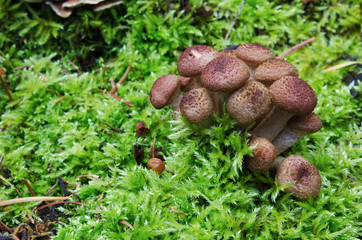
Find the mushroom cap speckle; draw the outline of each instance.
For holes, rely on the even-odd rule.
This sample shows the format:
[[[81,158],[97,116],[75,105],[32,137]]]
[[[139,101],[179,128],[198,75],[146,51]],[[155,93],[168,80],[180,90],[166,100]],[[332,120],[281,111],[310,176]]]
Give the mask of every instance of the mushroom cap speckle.
[[[201,82],[204,87],[210,90],[214,91],[229,92],[234,90],[244,85],[250,76],[250,72],[248,67],[242,60],[235,58],[227,56],[222,56],[216,58],[206,65],[202,72],[201,77]]]
[[[288,76],[280,79],[276,81],[270,86],[269,90],[272,97],[273,102],[277,107],[295,115],[303,115],[311,113],[314,109],[317,103],[317,96],[313,89],[309,86],[307,82],[297,77],[292,76]]]
[[[279,185],[284,185],[289,184],[295,182],[293,185],[285,189],[285,191],[293,193],[297,198],[306,200],[309,196],[313,198],[320,192],[321,184],[321,178],[318,169],[311,163],[301,156],[295,155],[291,155],[283,160],[279,165],[277,171],[276,175]]]
[[[241,45],[236,49],[236,51],[237,57],[244,61],[250,66],[255,67],[262,63],[263,62],[269,59],[274,58],[274,54],[271,50],[266,47],[256,43],[246,43]]]
[[[310,134],[314,133],[318,131],[322,128],[322,124],[321,120],[316,114],[312,113],[309,114],[300,116],[296,116],[292,118],[288,121],[288,127],[292,129],[295,132],[300,132],[306,134]]]
[[[248,158],[246,161],[246,165],[252,172],[259,173],[264,173],[270,169],[276,157],[276,151],[274,145],[267,139],[263,137],[256,137],[251,140],[248,145],[251,146],[256,146],[253,150],[253,157]]]
[[[254,75],[256,80],[266,85],[266,86],[270,86],[272,83],[281,78],[287,76],[293,76],[298,77],[298,71],[292,64],[282,59],[273,58],[275,59],[270,59],[260,64],[256,69]]]
[[[226,106],[227,111],[233,118],[239,122],[244,125],[248,125],[260,118],[270,111],[272,106],[271,97],[267,88],[262,84],[258,82],[254,81],[249,81],[245,86],[231,93],[227,99]]]
[[[214,59],[219,56],[219,52],[213,48],[209,46],[203,45],[196,45],[186,49],[180,56],[177,64],[177,68],[180,75],[186,77],[190,77],[200,75],[202,70],[208,63]]]
[[[208,118],[211,114],[214,108],[214,102],[212,97],[210,93],[207,89],[203,88],[194,88],[186,93],[181,100],[180,107],[181,112],[186,118],[189,122],[194,123],[200,122]]]
[[[237,57],[236,52],[236,50],[232,50],[226,49],[224,50],[220,50],[219,52],[221,57],[222,56],[227,56],[236,58]]]
[[[153,85],[151,89],[150,95],[150,99],[151,103],[155,108],[159,109],[165,107],[169,103],[173,96],[177,91],[180,91],[180,85],[179,76],[175,75],[164,75],[156,80]]]

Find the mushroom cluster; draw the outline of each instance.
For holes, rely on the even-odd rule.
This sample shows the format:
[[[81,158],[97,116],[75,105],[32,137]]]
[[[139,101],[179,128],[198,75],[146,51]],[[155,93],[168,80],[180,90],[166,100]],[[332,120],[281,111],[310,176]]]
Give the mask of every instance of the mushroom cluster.
[[[28,2],[33,2],[31,3],[40,2],[45,2],[45,4],[49,5],[56,14],[61,17],[66,18],[70,16],[73,11],[73,9],[84,5],[92,5],[95,12],[104,10],[118,5],[122,3],[124,1],[120,0],[111,1],[101,0],[25,0]]]
[[[183,115],[189,122],[202,125],[202,123],[212,118],[212,112],[221,117],[224,108],[239,124],[241,129],[246,129],[250,124],[255,123],[255,127],[250,131],[253,137],[250,142],[250,146],[256,146],[253,151],[253,156],[246,161],[247,168],[257,173],[264,173],[270,169],[277,169],[277,177],[281,184],[287,184],[290,179],[297,182],[289,188],[292,193],[296,189],[301,190],[301,186],[296,187],[298,181],[308,182],[307,177],[317,172],[319,177],[313,177],[320,179],[318,171],[312,164],[303,158],[303,164],[294,163],[298,157],[288,157],[279,164],[277,156],[305,136],[320,130],[322,126],[321,120],[313,111],[317,103],[317,95],[307,82],[301,79],[297,70],[291,63],[279,58],[275,58],[274,53],[266,47],[255,43],[245,43],[232,50],[224,50],[218,51],[209,46],[197,45],[189,47],[180,55],[177,65],[178,75],[166,75],[159,78],[154,82],[150,94],[151,104],[158,109],[167,106]],[[309,191],[304,195],[298,192],[295,196],[304,200],[308,196],[314,197],[319,192],[319,188],[313,192]],[[280,174],[287,172],[294,176],[284,181]],[[290,171],[280,169],[283,165],[295,169]],[[299,166],[305,166],[302,170],[295,168]],[[313,185],[320,187],[321,183]],[[294,179],[296,171],[298,176]]]

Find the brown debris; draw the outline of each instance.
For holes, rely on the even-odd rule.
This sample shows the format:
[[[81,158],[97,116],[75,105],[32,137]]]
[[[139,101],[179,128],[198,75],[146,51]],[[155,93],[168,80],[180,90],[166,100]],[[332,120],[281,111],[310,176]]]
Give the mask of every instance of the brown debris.
[[[309,39],[299,44],[298,44],[287,50],[283,53],[276,58],[280,58],[279,59],[283,58],[292,52],[297,50],[306,45],[313,42],[313,41],[317,38],[313,37]]]
[[[28,182],[24,177],[22,180],[26,186],[33,197],[37,196],[36,195],[36,194]]]
[[[117,83],[118,84],[122,84],[123,82],[127,77],[131,69],[131,65],[129,64],[128,63],[128,68],[126,70],[124,74],[121,78]],[[112,95],[117,91],[117,84],[115,87],[114,86],[110,92],[111,96]]]
[[[105,122],[102,123],[105,124],[107,126],[113,131],[120,133],[124,133],[124,130],[122,129],[117,128],[112,126]]]
[[[0,69],[0,80],[4,90],[6,94],[7,94],[10,101],[13,101],[12,95],[11,94],[7,87],[6,83],[5,83],[7,76],[6,78],[6,74],[5,69],[4,71],[1,67]]]
[[[141,121],[140,121],[138,122],[137,122],[136,126],[136,130],[137,138],[141,137],[148,134],[150,130],[149,129],[145,123]]]
[[[124,220],[120,220],[122,221],[119,221],[119,225],[120,224],[124,225],[128,227],[133,231],[134,231],[134,227],[128,222]]]

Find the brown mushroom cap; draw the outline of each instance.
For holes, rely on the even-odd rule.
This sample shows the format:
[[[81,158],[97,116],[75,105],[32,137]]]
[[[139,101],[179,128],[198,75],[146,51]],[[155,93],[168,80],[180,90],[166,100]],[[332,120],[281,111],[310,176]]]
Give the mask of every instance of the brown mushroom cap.
[[[320,192],[321,184],[321,178],[318,169],[311,163],[301,156],[295,155],[291,155],[283,160],[278,167],[276,176],[279,184],[284,185],[289,184],[295,182],[293,185],[285,189],[285,191],[293,193],[297,198],[306,200],[309,196],[313,198]]]
[[[236,58],[237,57],[236,52],[236,50],[231,50],[227,49],[225,50],[220,50],[219,52],[221,57],[222,56],[227,56]]]
[[[280,79],[274,82],[270,87],[270,91],[272,98],[273,102],[277,107],[295,115],[304,115],[312,112],[317,104],[317,96],[313,89],[309,86],[307,82],[297,77],[289,76]]]
[[[237,90],[230,94],[227,100],[226,104],[226,108],[229,114],[236,120],[242,124],[247,126],[248,125],[260,118],[266,114],[270,111],[272,106],[271,97],[267,88],[262,84],[258,82],[254,81],[249,81],[245,86]]]
[[[322,122],[320,118],[315,114],[314,113],[310,113],[310,114],[300,116],[296,116],[292,118],[288,121],[288,127],[292,129],[295,132],[299,132],[304,134],[302,135],[306,135],[314,133],[318,131],[322,128]]]
[[[181,55],[178,60],[177,67],[178,71],[181,76],[190,77],[200,75],[202,70],[206,65],[207,64],[215,58],[219,56],[219,52],[213,48],[209,46],[201,45],[196,45],[186,49]]]
[[[159,175],[161,175],[164,170],[165,170],[165,166],[164,162],[160,159],[156,158],[152,158],[150,159],[149,159],[147,164],[148,168],[152,169]]]
[[[274,58],[274,53],[269,49],[264,46],[261,45],[256,43],[246,43],[241,45],[236,49],[236,51],[237,57],[241,59],[245,62],[250,66],[255,67],[262,63],[263,62],[269,59]]]
[[[89,4],[94,5],[99,3],[105,0],[68,0],[66,1],[62,4],[63,9],[64,8],[74,8],[85,4]]]
[[[201,77],[201,82],[204,87],[210,90],[215,91],[228,92],[236,89],[240,87],[245,84],[248,79],[250,75],[249,68],[244,62],[239,59],[227,56],[222,56],[216,58],[206,65],[202,72]]]
[[[266,85],[266,86],[270,86],[272,83],[281,78],[287,76],[293,76],[298,77],[298,71],[292,64],[282,59],[273,58],[275,59],[270,59],[260,64],[256,69],[254,74],[255,78],[255,80],[260,82]]]
[[[202,121],[206,119],[210,116],[213,111],[214,107],[214,102],[212,97],[210,93],[207,89],[203,88],[194,88],[186,93],[181,100],[180,107],[181,112],[186,118],[189,122],[193,123],[197,123]]]
[[[159,109],[164,107],[169,104],[174,95],[178,93],[181,94],[180,89],[180,85],[179,76],[173,75],[164,75],[156,80],[153,85],[151,89],[150,95],[150,99],[151,103],[155,108]]]
[[[253,157],[247,159],[246,161],[246,165],[252,172],[259,173],[264,173],[269,170],[273,163],[276,157],[276,153],[275,149],[273,145],[270,141],[263,137],[256,137],[251,140],[248,145],[250,146],[254,146],[256,145],[255,149],[253,149]]]

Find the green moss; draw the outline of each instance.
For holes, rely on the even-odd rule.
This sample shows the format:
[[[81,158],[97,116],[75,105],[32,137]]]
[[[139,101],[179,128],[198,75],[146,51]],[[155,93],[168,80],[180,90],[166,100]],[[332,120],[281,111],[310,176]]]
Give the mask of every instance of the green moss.
[[[71,183],[83,182],[72,199],[87,203],[87,207],[66,205],[56,209],[71,218],[61,218],[68,226],[56,224],[57,234],[54,239],[353,239],[359,237],[361,216],[361,101],[350,94],[352,88],[361,94],[361,85],[346,85],[343,79],[353,71],[360,72],[360,66],[351,66],[328,73],[321,72],[326,68],[348,60],[360,59],[359,6],[353,1],[300,2],[255,0],[247,2],[227,41],[224,37],[238,9],[240,1],[191,1],[188,10],[179,11],[179,2],[139,1],[128,1],[121,7],[94,14],[87,8],[79,9],[68,19],[59,19],[48,8],[42,9],[41,5],[21,3],[12,6],[10,1],[0,2],[0,17],[4,23],[0,27],[0,64],[8,73],[8,79],[15,101],[9,102],[5,93],[0,89],[0,154],[5,154],[0,173],[19,189],[22,196],[30,196],[21,179],[26,178],[39,196],[45,194],[60,176]],[[243,159],[252,152],[247,146],[247,134],[234,129],[237,123],[228,115],[215,119],[211,128],[201,130],[183,120],[174,122],[168,109],[155,110],[149,102],[149,91],[155,79],[164,74],[175,73],[177,58],[184,47],[196,44],[207,44],[219,49],[244,42],[256,42],[267,45],[278,55],[293,45],[314,36],[316,40],[311,44],[285,57],[299,70],[300,74],[317,92],[318,104],[315,111],[323,121],[323,130],[304,138],[285,153],[303,155],[320,170],[323,182],[321,192],[317,197],[303,202],[295,199],[278,185],[272,172],[264,175],[254,174],[242,166]],[[133,145],[136,141],[135,126],[138,121],[143,121],[151,128],[150,134],[137,140],[141,144],[150,146],[157,137],[156,146],[164,149],[166,166],[177,174],[164,173],[160,176],[142,166],[137,166],[133,153]],[[32,210],[36,203],[28,203],[0,209],[0,219],[13,228],[23,221],[23,216]],[[133,103],[134,108],[103,93],[98,89],[111,90],[110,79],[119,80],[130,62],[132,68],[127,80],[118,88],[118,95]],[[90,71],[78,75],[77,69],[67,61],[71,60],[81,69],[81,64],[73,58],[78,53],[93,64]],[[0,181],[0,200],[19,197],[14,189]],[[109,130],[103,122],[124,129],[124,133],[108,134]],[[101,180],[87,181],[76,176],[95,173]],[[134,227],[134,231],[119,222],[127,221]],[[51,195],[62,195],[59,187]],[[175,210],[188,214],[182,216],[169,210]],[[19,66],[29,66],[23,70],[13,71]],[[106,64],[116,56],[116,61]],[[212,9],[212,15],[204,14]]]

